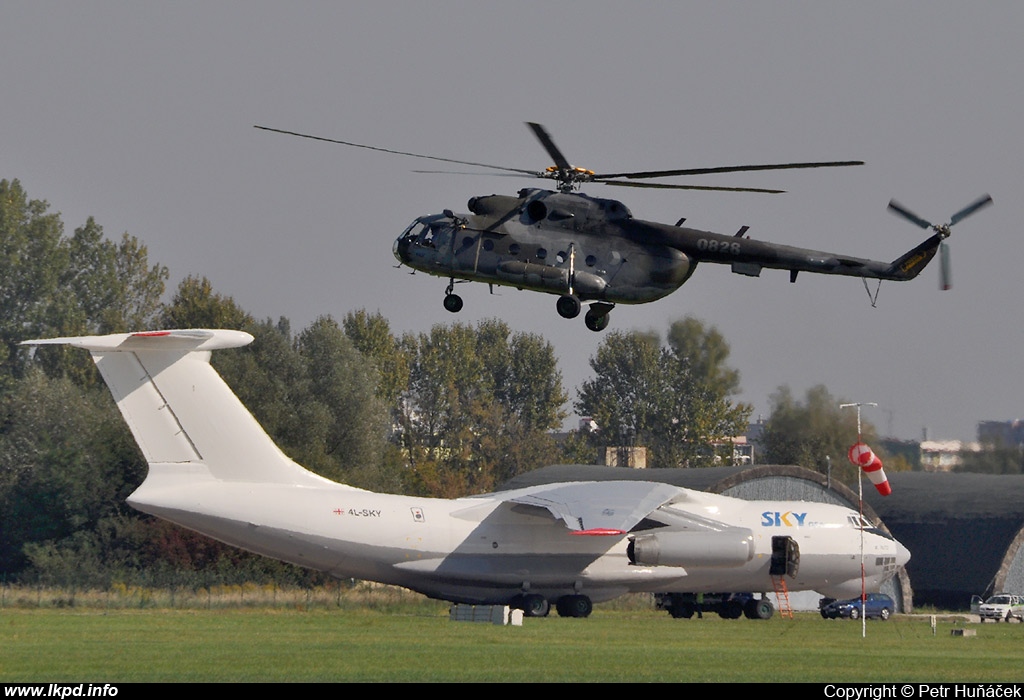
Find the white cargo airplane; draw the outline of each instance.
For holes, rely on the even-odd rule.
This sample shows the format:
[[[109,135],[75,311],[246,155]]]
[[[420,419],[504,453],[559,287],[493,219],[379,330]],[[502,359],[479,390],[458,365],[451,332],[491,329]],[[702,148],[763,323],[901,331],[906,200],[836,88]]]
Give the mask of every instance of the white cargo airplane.
[[[148,477],[127,500],[132,507],[252,552],[332,574],[401,586],[437,599],[460,603],[513,605],[529,616],[547,615],[552,602],[561,616],[586,617],[593,605],[630,592],[773,591],[772,576],[784,576],[788,591],[813,590],[830,597],[853,597],[862,591],[862,534],[865,585],[874,591],[909,560],[910,554],[897,540],[865,524],[855,511],[835,505],[808,502],[748,501],[658,483],[631,481],[557,483],[451,500],[375,493],[325,479],[297,465],[280,450],[210,365],[211,350],[244,346],[254,339],[248,333],[226,330],[173,330],[28,341],[28,345],[67,344],[89,350],[149,465]]]

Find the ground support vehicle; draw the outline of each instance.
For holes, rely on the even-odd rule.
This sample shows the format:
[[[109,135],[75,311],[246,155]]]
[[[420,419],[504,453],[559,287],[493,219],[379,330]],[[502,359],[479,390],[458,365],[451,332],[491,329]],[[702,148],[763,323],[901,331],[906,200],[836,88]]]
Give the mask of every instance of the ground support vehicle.
[[[771,601],[763,594],[758,598],[752,593],[678,593],[656,593],[655,600],[657,609],[668,611],[673,618],[692,618],[696,613],[699,618],[705,613],[716,613],[724,619],[737,619],[744,615],[750,619],[768,619],[773,616],[775,609]]]
[[[1024,596],[1003,593],[991,596],[982,603],[976,595],[972,600],[972,610],[979,615],[981,622],[991,620],[996,622],[1003,621],[1009,622],[1013,620],[1024,622]]]

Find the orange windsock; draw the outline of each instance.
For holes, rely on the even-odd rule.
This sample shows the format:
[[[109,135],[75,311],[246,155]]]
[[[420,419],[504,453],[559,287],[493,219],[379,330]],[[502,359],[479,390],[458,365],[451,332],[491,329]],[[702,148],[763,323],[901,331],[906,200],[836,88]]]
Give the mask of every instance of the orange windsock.
[[[890,495],[892,491],[883,469],[881,461],[866,444],[859,442],[851,447],[848,453],[849,460],[855,465],[861,467],[864,472],[882,496]]]

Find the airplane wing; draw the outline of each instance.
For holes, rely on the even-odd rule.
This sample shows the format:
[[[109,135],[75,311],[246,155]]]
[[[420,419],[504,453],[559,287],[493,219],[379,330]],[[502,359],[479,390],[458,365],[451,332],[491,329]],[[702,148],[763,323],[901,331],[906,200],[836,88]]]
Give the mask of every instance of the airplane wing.
[[[507,502],[543,508],[565,523],[574,535],[621,535],[626,533],[652,512],[681,495],[682,489],[668,484],[637,481],[606,481],[602,482],[577,482],[546,485],[512,492],[508,495]]]

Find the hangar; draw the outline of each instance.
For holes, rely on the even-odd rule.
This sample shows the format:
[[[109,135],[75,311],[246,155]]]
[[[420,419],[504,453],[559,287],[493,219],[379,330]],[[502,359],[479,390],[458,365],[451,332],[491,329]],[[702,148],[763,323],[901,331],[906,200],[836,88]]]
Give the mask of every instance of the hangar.
[[[887,475],[893,491],[887,498],[865,490],[865,500],[884,521],[892,534],[912,552],[912,558],[907,568],[914,587],[914,603],[948,609],[968,609],[972,595],[988,596],[1000,592],[1024,594],[1024,476],[962,473],[898,472]]]

